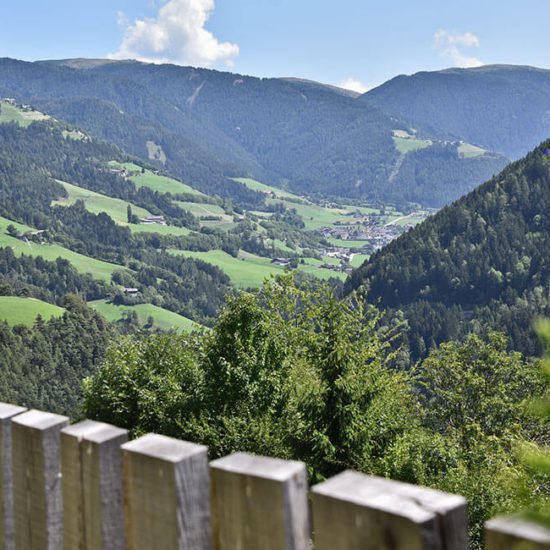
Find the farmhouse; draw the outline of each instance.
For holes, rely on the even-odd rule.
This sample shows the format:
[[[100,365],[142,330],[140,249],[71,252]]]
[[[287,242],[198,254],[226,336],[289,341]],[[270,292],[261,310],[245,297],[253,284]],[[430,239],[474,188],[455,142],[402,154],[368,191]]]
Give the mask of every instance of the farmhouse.
[[[285,267],[289,265],[291,261],[289,258],[285,258],[279,257],[280,258],[275,258],[271,260],[271,263],[277,265],[283,266]]]
[[[163,225],[167,225],[166,221],[164,216],[157,216],[152,215],[142,218],[140,218],[140,223],[143,224],[152,224]]]
[[[124,287],[122,290],[123,293],[127,295],[135,295],[139,293],[139,289],[131,287]]]

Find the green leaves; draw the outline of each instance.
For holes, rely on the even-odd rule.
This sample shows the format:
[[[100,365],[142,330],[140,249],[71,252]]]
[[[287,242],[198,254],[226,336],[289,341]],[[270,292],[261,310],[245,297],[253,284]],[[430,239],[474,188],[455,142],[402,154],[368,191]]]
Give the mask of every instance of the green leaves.
[[[213,457],[239,450],[306,461],[312,483],[348,468],[435,487],[469,497],[473,548],[480,548],[483,521],[493,514],[518,509],[535,484],[529,482],[526,469],[512,453],[518,440],[537,437],[541,428],[527,415],[526,399],[543,391],[536,364],[525,363],[519,354],[507,352],[507,338],[493,333],[486,341],[474,335],[463,343],[447,343],[429,356],[413,377],[392,367],[400,351],[391,352],[392,329],[379,329],[381,315],[356,293],[341,301],[324,283],[301,282],[291,274],[270,280],[255,294],[242,292],[228,300],[213,330],[197,338],[151,336],[123,340],[112,347],[101,370],[86,384],[86,413],[92,417],[128,427],[136,433],[155,431],[207,444]]]
[[[256,295],[242,292],[228,300],[212,332],[192,342],[185,338],[154,336],[125,339],[112,346],[100,371],[86,383],[85,409],[89,416],[127,427],[135,432],[156,431],[207,443],[215,456],[238,449],[306,460],[313,478],[320,479],[347,467],[373,472],[380,470],[379,463],[386,447],[416,421],[414,399],[403,374],[390,371],[385,364],[390,357],[389,344],[377,334],[378,312],[373,308],[365,308],[363,300],[355,295],[341,302],[324,283],[300,283],[290,274],[268,281]]]
[[[543,395],[529,402],[529,411],[541,419],[545,427],[545,437],[540,445],[533,443],[520,445],[519,454],[523,463],[531,475],[531,482],[534,487],[531,497],[531,509],[529,513],[530,517],[535,520],[550,526],[550,448],[548,443],[550,436],[550,320],[538,322],[537,331],[545,348],[545,358],[541,366],[541,372],[545,379],[545,385]]]

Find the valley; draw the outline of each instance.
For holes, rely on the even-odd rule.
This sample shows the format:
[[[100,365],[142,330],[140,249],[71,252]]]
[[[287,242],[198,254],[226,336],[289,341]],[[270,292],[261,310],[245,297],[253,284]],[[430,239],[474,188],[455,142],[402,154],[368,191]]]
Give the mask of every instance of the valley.
[[[550,2],[364,2],[316,2],[189,0],[85,2],[0,1],[0,463],[3,457],[0,547],[176,549],[305,550],[394,549],[507,550],[550,546],[550,8]]]
[[[186,305],[188,290],[175,299],[170,280],[175,277],[183,284],[179,265],[219,280],[217,304],[229,289],[258,289],[266,278],[290,271],[341,285],[366,262],[470,188],[503,166],[506,160],[497,146],[483,135],[457,129],[455,117],[440,121],[441,129],[433,125],[434,116],[418,95],[413,95],[414,116],[410,118],[397,109],[395,101],[405,83],[415,89],[423,77],[396,79],[362,96],[344,95],[336,89],[297,80],[261,80],[243,77],[235,88],[233,74],[176,67],[149,67],[135,62],[31,64],[2,60],[9,70],[0,90],[4,90],[0,123],[14,124],[31,133],[42,124],[61,128],[67,159],[75,155],[85,164],[71,168],[72,177],[64,177],[61,162],[47,169],[58,190],[43,213],[52,221],[33,224],[7,212],[0,222],[0,244],[11,247],[16,255],[68,260],[81,275],[87,274],[107,285],[102,294],[88,301],[111,320],[130,319],[144,327],[151,316],[159,329],[185,329],[210,323],[215,309],[206,303],[209,291],[201,290],[195,306]],[[25,72],[49,74],[54,68],[64,91],[49,89],[56,99],[44,100],[35,88],[12,100],[11,86],[25,90]],[[111,225],[112,239],[109,245],[85,245],[83,226],[78,236],[61,221],[76,216],[89,223]],[[497,67],[469,74],[481,81],[501,78],[505,84],[512,75],[509,69]],[[97,86],[91,96],[81,85],[83,81],[110,89],[108,101]],[[129,152],[91,154],[92,149],[113,147],[111,141]],[[276,99],[281,108],[277,126],[268,105]],[[371,159],[357,168],[358,139],[364,139],[360,153]],[[295,129],[300,116],[316,137]],[[354,123],[345,131],[335,113]],[[433,77],[444,82],[452,74],[444,71]],[[109,127],[99,124],[110,117],[117,121]],[[146,108],[142,93],[146,89],[151,103]],[[439,84],[433,90],[445,99],[444,90]],[[542,72],[530,75],[542,81],[548,76]],[[181,102],[180,94],[189,94],[193,101]],[[168,116],[167,106],[183,113]],[[337,145],[333,136],[340,135],[342,142]],[[130,81],[139,86],[130,91]],[[59,227],[66,233],[61,239]]]
[[[239,289],[254,289],[260,287],[266,278],[294,270],[307,277],[343,282],[354,267],[361,265],[371,254],[429,215],[434,211],[414,205],[396,206],[357,200],[353,202],[302,195],[266,184],[252,178],[237,177],[231,180],[261,197],[253,209],[247,209],[219,196],[205,193],[188,183],[184,183],[139,159],[107,158],[100,161],[84,151],[104,147],[89,135],[75,128],[68,127],[35,110],[11,100],[4,100],[5,124],[15,123],[19,127],[17,147],[24,151],[27,132],[33,130],[23,115],[29,111],[36,121],[47,121],[52,131],[61,130],[57,138],[46,134],[31,138],[39,141],[56,143],[65,155],[78,155],[85,162],[75,166],[71,178],[60,161],[47,162],[53,197],[48,204],[32,203],[41,211],[39,228],[0,216],[0,245],[8,247],[18,257],[24,255],[49,261],[59,258],[67,261],[79,273],[104,284],[103,296],[95,294],[89,300],[90,306],[113,322],[163,330],[194,330],[208,320],[200,315],[196,323],[184,305],[167,297],[173,290],[158,293],[155,286],[169,283],[162,274],[144,277],[151,260],[144,260],[139,248],[150,251],[147,256],[161,255],[170,264],[169,258],[195,261],[205,269],[208,264],[227,277],[230,286]],[[60,220],[77,214],[96,224],[112,224],[116,243],[121,238],[136,247],[135,251],[89,252],[95,248],[78,241],[85,235],[78,236]],[[60,226],[67,235],[61,239],[59,233]],[[8,311],[11,302],[5,301],[3,308]]]

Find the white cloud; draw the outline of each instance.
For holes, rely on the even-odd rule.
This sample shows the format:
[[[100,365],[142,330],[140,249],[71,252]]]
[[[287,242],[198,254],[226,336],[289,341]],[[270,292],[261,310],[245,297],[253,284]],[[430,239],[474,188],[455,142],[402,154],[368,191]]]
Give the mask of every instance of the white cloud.
[[[123,28],[128,27],[130,23],[124,11],[118,11],[117,14],[117,24],[118,26]]]
[[[351,77],[338,84],[338,87],[357,92],[362,94],[367,92],[372,87],[366,86],[359,81]]]
[[[466,68],[477,67],[484,64],[481,60],[463,53],[462,48],[479,48],[480,44],[480,40],[475,34],[468,32],[460,34],[451,32],[447,30],[441,29],[434,34],[434,48],[439,51],[441,56],[451,59],[454,66]]]
[[[137,20],[127,25],[122,42],[118,50],[107,57],[114,59],[135,59],[147,62],[207,66],[222,62],[231,66],[233,58],[239,54],[239,46],[228,42],[221,42],[209,31],[204,27],[215,6],[215,0],[168,0],[163,3],[156,17]],[[119,13],[119,21],[123,20]]]

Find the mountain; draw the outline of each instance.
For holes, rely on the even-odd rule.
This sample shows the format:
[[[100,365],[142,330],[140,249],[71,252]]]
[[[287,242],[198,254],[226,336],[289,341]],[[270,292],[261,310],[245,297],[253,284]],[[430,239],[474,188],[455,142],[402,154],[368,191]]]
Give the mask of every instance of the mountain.
[[[409,326],[409,341],[414,358],[422,357],[436,344],[460,337],[468,332],[477,331],[485,324],[510,336],[514,348],[530,355],[539,353],[538,341],[532,330],[533,320],[540,316],[550,316],[550,220],[548,213],[550,206],[550,142],[546,142],[522,159],[510,165],[497,176],[408,232],[374,255],[351,275],[347,283],[347,290],[363,285],[368,290],[368,300],[388,309],[392,315],[401,310]]]
[[[48,304],[61,306],[65,293],[76,293],[112,321],[135,314],[142,325],[153,316],[155,328],[187,328],[194,321],[208,325],[232,287],[259,287],[265,277],[293,268],[308,276],[344,280],[351,261],[358,262],[374,245],[364,228],[376,226],[386,235],[398,235],[402,228],[383,229],[386,224],[402,219],[414,224],[428,213],[334,203],[320,204],[250,179],[227,180],[229,185],[239,183],[254,200],[255,211],[246,211],[219,197],[208,195],[129,155],[113,144],[94,138],[85,131],[13,101],[0,101],[0,251],[7,257],[0,256],[0,295],[16,297],[30,296],[38,301],[26,304],[31,312],[41,313]],[[357,240],[349,243],[354,250],[342,248],[336,258],[333,244],[324,239],[343,232]],[[18,317],[2,306],[0,317],[16,321]],[[7,300],[5,306],[18,301]]]
[[[428,206],[439,207],[460,196],[502,168],[507,159],[486,149],[474,148],[457,140],[439,139],[435,132],[416,135],[408,122],[338,88],[296,79],[264,79],[189,67],[145,64],[131,61],[71,60],[28,63],[3,58],[0,62],[0,96],[17,98],[115,143],[130,153],[163,167],[184,181],[191,181],[203,191],[231,198],[248,207],[253,207],[256,197],[242,185],[228,178],[249,177],[300,193],[358,198],[396,203],[415,202]]]
[[[409,76],[401,75],[364,94],[359,101],[378,108],[408,122],[415,128],[444,139],[460,139],[502,154],[512,159],[521,157],[550,135],[550,71],[527,66],[488,65],[470,69],[455,68],[436,72],[422,72]]]
[[[169,242],[174,246],[194,229],[199,229],[198,220],[189,212],[179,207],[173,200],[187,198],[191,189],[172,179],[172,184],[181,186],[181,193],[164,194],[154,190],[158,179],[166,185],[162,177],[136,165],[137,182],[124,176],[121,166],[132,167],[129,157],[113,145],[93,139],[52,119],[22,127],[14,123],[0,125],[0,238],[2,295],[30,296],[61,306],[66,293],[76,293],[89,302],[108,299],[116,305],[151,304],[159,307],[158,314],[167,311],[203,322],[214,316],[229,289],[229,279],[218,268],[193,259],[174,256],[166,251]],[[139,216],[147,220],[156,216],[168,225],[158,227],[158,235],[150,230],[155,227],[139,223]],[[129,295],[123,288],[136,288],[137,296]]]

